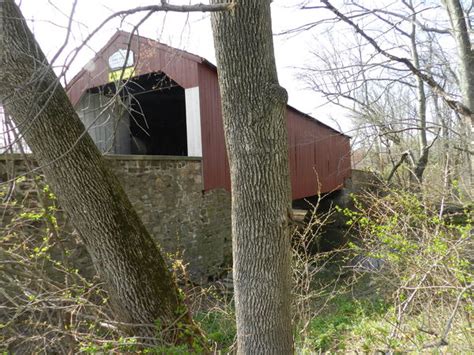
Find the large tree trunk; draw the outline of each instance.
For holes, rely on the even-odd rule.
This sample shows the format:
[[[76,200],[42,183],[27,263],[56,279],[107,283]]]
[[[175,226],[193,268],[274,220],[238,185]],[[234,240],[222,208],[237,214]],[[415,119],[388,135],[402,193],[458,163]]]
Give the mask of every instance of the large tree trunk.
[[[459,59],[459,80],[463,97],[463,102],[471,112],[474,112],[474,52],[470,38],[469,30],[466,23],[465,15],[459,0],[444,0],[445,4],[450,20],[452,33],[456,42]],[[470,188],[474,190],[474,178],[472,169],[474,165],[474,154],[471,153],[474,151],[474,116],[472,113],[470,119],[466,117],[466,128],[468,140],[468,151],[467,155],[469,160],[469,173],[467,177],[470,181]]]
[[[149,326],[158,321],[164,328],[180,317],[181,323],[193,327],[190,317],[184,312],[176,285],[159,250],[135,212],[117,179],[106,166],[98,150],[89,135],[84,133],[84,128],[64,91],[29,29],[13,0],[0,0],[0,99],[33,152],[49,183],[58,196],[60,205],[70,216],[73,224],[82,238],[98,272],[108,291],[118,320],[131,324],[142,324],[142,326],[126,328],[130,334],[153,337],[158,329]],[[175,341],[177,334],[171,331],[164,335],[166,341]]]
[[[291,278],[290,273],[290,240],[288,224],[288,216],[290,204],[290,193],[286,117],[287,93],[278,83],[273,46],[270,7],[270,0],[237,0],[231,12],[213,14],[212,19],[224,120],[224,126],[232,185],[232,217],[234,284],[236,304],[238,352],[242,354],[288,354],[293,352],[290,305]]]

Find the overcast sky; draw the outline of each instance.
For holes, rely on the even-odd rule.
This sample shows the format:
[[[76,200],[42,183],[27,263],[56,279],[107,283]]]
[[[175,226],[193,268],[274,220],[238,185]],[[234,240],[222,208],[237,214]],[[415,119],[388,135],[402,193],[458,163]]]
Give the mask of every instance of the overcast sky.
[[[304,88],[305,84],[296,78],[298,72],[297,68],[303,66],[311,59],[310,50],[315,49],[323,39],[312,33],[301,33],[295,36],[275,36],[275,50],[280,82],[289,91],[289,103],[298,109],[307,113],[332,126],[338,127],[331,117],[337,119],[337,123],[346,131],[350,129],[350,121],[343,111],[329,105],[316,94]],[[200,13],[191,15],[171,13],[167,14],[154,14],[140,29],[140,34],[160,41],[167,44],[199,55],[215,63],[214,53],[209,15]],[[21,8],[42,48],[49,58],[53,57],[63,43],[66,36],[66,31],[73,0],[16,0],[21,4]],[[157,4],[158,0],[78,0],[69,44],[55,65],[63,65],[67,54],[74,48],[105,18],[116,11],[142,5]],[[302,0],[275,0],[272,5],[272,19],[275,34],[315,20],[315,16],[325,16],[319,11],[301,11],[296,7]],[[90,43],[89,49],[84,49],[69,69],[67,78],[71,79],[75,73],[84,66],[118,29],[131,30],[131,24],[145,14],[128,18],[123,24],[118,20],[110,22]],[[170,0],[171,3],[180,4],[196,3],[201,1]]]

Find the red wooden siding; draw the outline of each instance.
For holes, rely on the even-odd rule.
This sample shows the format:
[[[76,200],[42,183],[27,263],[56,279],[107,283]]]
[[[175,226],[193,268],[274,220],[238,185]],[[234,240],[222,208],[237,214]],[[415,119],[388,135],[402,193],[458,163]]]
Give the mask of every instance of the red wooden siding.
[[[288,106],[287,115],[287,120],[292,190],[293,199],[298,199],[335,190],[342,188],[345,178],[350,177],[350,145],[349,138]]]
[[[230,172],[225,143],[222,115],[221,106],[221,101],[216,71],[206,65],[199,65],[199,88],[200,98],[201,130],[202,148],[203,158],[202,158],[204,182],[204,189],[209,190],[217,188],[224,188],[230,192]]]
[[[144,37],[134,36],[130,44],[130,49],[135,53],[135,76],[156,72],[164,72],[177,83],[184,88],[189,88],[198,86],[197,65],[203,61],[200,57],[191,54],[165,45],[153,40]],[[66,89],[71,102],[75,105],[87,89],[104,85],[108,83],[108,74],[110,70],[108,66],[108,58],[119,49],[127,49],[129,42],[129,34],[124,32],[118,31],[92,61],[73,78]]]

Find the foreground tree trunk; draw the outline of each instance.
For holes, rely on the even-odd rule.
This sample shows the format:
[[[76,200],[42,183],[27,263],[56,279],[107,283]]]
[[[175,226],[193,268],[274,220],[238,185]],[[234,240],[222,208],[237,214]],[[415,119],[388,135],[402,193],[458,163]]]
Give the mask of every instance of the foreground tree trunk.
[[[68,214],[83,240],[98,272],[105,284],[118,320],[135,325],[124,328],[132,335],[154,337],[158,330],[153,326],[156,321],[164,328],[171,325],[177,318],[189,329],[195,330],[189,315],[185,312],[175,283],[156,245],[137,216],[117,179],[106,166],[98,150],[89,135],[84,133],[84,128],[59,82],[46,60],[13,0],[0,0],[0,99],[34,154],[49,183],[58,196],[60,205]],[[163,335],[165,341],[188,341],[192,336],[185,335],[180,339],[178,333],[171,329]]]
[[[273,45],[270,9],[270,0],[237,0],[231,12],[212,14],[212,20],[224,119],[224,126],[232,185],[232,217],[234,284],[236,304],[238,354],[288,354],[293,352],[290,305],[290,239],[288,225],[290,193],[286,117],[287,92],[278,84]]]

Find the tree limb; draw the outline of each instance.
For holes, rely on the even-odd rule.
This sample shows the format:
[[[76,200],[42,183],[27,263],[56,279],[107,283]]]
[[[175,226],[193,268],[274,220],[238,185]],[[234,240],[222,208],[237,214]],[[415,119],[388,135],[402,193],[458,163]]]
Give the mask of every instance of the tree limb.
[[[409,152],[408,151],[404,151],[406,152],[403,152],[399,160],[393,167],[387,178],[387,182],[390,182],[393,177],[395,173],[398,169],[403,163],[407,158],[409,156]]]

